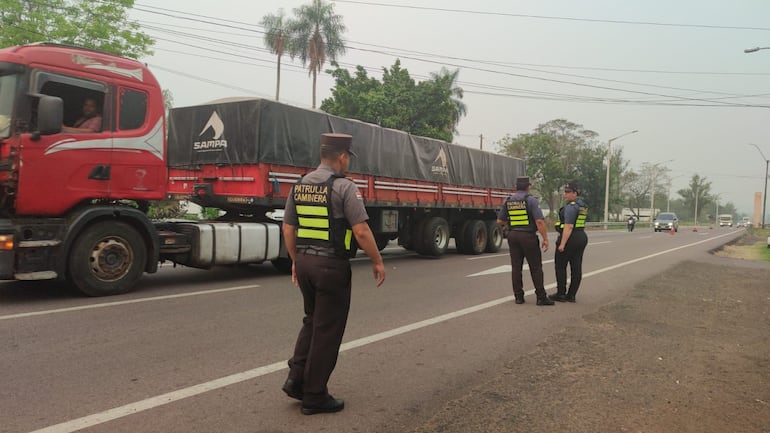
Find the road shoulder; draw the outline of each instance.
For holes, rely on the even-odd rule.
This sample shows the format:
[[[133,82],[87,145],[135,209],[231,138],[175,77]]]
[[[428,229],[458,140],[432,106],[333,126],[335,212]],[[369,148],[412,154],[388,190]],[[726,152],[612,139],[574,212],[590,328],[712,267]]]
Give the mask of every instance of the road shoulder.
[[[493,379],[477,387],[466,396],[449,402],[415,432],[595,432],[599,431],[632,432],[770,432],[770,280],[770,264],[711,257],[704,260],[682,262],[663,273],[637,285],[622,300],[606,305],[569,328],[555,332],[534,351],[508,363]]]

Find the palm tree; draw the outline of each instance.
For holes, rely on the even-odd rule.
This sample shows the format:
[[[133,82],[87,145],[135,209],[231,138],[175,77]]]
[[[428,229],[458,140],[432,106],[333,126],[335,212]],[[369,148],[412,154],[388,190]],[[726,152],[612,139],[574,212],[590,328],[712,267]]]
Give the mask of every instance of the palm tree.
[[[281,61],[282,55],[286,52],[289,47],[290,37],[290,33],[289,29],[291,22],[285,19],[284,13],[283,9],[279,9],[278,15],[269,14],[262,18],[261,25],[266,29],[264,37],[265,45],[269,48],[272,53],[277,55],[277,64],[276,101],[279,101],[280,85]]]
[[[452,71],[442,67],[439,73],[431,73],[431,79],[443,87],[450,95],[450,101],[453,107],[452,118],[451,116],[452,125],[450,125],[453,133],[457,133],[457,127],[461,117],[467,115],[467,107],[462,101],[464,94],[463,89],[457,85],[457,80],[459,73],[459,68]]]
[[[342,38],[345,28],[341,16],[334,13],[334,4],[326,3],[322,0],[313,0],[310,4],[294,9],[296,20],[291,24],[290,29],[293,34],[291,52],[299,57],[303,64],[307,66],[313,78],[312,107],[316,109],[316,95],[317,75],[322,69],[327,57],[331,60],[336,60],[339,55],[344,54],[345,48]]]

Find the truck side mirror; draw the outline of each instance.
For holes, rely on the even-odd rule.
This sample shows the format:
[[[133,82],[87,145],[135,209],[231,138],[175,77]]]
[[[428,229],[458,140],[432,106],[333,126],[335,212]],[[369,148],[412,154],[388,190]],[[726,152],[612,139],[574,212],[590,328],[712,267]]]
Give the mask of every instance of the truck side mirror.
[[[61,131],[63,119],[63,102],[61,98],[47,95],[43,95],[39,97],[38,106],[38,117],[37,115],[38,132],[43,135],[55,134]]]

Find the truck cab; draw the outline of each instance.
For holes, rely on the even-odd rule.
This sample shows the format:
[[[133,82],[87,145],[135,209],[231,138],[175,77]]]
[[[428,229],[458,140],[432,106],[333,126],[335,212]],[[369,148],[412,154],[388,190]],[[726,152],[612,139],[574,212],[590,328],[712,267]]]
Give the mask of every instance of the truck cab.
[[[156,200],[165,197],[166,175],[164,140],[163,102],[158,83],[141,63],[100,52],[52,44],[35,44],[0,49],[0,182],[2,186],[0,209],[13,215],[59,216],[85,201],[97,199],[108,200]],[[99,129],[89,131],[71,129],[83,115],[83,105],[88,100],[95,102],[101,120]]]
[[[724,227],[725,226],[729,227],[733,227],[733,216],[730,214],[722,214],[718,215],[718,222],[720,227]]]

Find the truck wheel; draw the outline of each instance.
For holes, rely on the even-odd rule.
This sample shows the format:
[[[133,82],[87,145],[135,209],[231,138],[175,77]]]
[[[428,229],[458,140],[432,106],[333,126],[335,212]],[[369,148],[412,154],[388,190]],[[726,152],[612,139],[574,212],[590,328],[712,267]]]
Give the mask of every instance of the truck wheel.
[[[279,257],[270,261],[272,265],[273,265],[275,269],[282,273],[287,274],[291,274],[292,266],[292,262],[291,258],[287,257]]]
[[[111,221],[103,221],[85,229],[74,242],[69,259],[69,279],[81,292],[89,296],[102,296],[113,295],[127,292],[142,275],[147,258],[147,247],[138,231],[126,223]]]
[[[497,224],[496,220],[490,220],[485,222],[487,230],[487,242],[486,246],[485,251],[489,253],[494,253],[498,252],[503,242],[503,232],[501,227]]]
[[[440,217],[432,217],[424,220],[418,253],[429,256],[438,257],[445,253],[449,243],[450,235],[449,225],[445,219]]]
[[[455,244],[457,252],[463,254],[468,254],[466,245],[463,243],[465,235],[464,234],[468,226],[471,222],[471,220],[467,220],[462,222],[459,226],[459,228],[455,234]]]
[[[464,230],[462,243],[466,254],[475,255],[483,253],[487,245],[487,227],[483,220],[471,220]]]

